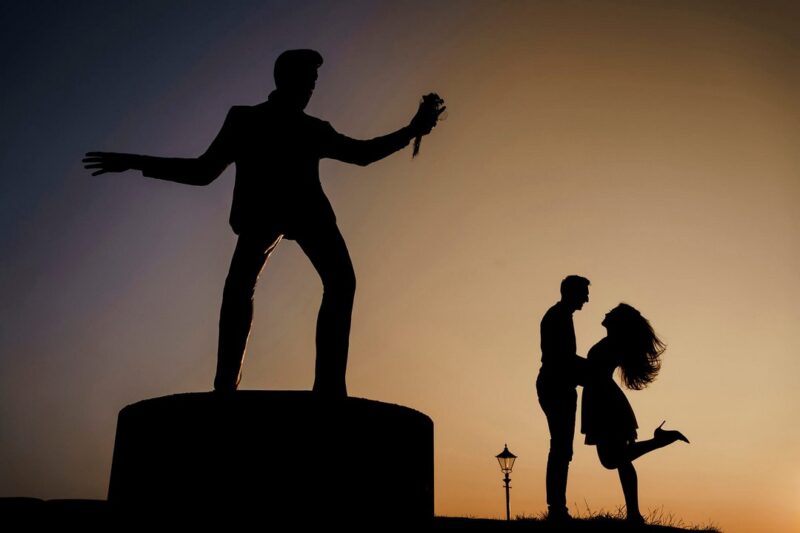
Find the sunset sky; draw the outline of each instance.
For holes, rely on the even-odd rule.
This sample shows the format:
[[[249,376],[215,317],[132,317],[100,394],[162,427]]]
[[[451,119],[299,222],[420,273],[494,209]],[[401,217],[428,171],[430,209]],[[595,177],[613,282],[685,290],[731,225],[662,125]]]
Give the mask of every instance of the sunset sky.
[[[232,105],[260,103],[273,88],[272,63],[285,48],[315,48],[326,58],[308,112],[354,138],[371,138],[408,124],[422,94],[435,90],[445,98],[450,116],[424,140],[417,160],[408,149],[365,168],[324,160],[321,177],[349,247],[358,279],[348,373],[350,395],[405,405],[429,414],[435,424],[435,510],[438,515],[500,517],[506,511],[497,455],[506,443],[519,458],[512,473],[511,514],[535,516],[545,511],[544,478],[549,434],[533,388],[539,365],[539,320],[558,297],[558,282],[569,273],[592,280],[590,301],[574,318],[581,355],[605,335],[600,320],[621,300],[640,309],[668,345],[659,379],[644,391],[626,391],[646,439],[661,421],[687,435],[692,444],[678,443],[638,460],[641,506],[693,524],[715,524],[727,532],[800,530],[800,166],[800,6],[796,2],[640,1],[160,2],[4,2],[1,7],[0,157],[0,497],[106,498],[118,411],[136,400],[212,388],[219,306],[235,237],[228,225],[234,167],[206,188],[146,179],[137,172],[91,177],[79,163],[85,151],[102,150],[194,158],[205,150]],[[295,242],[283,241],[261,276],[242,389],[310,389],[313,380],[314,329],[322,284]],[[594,450],[577,434],[568,494],[571,513],[615,509],[624,503],[616,472],[602,469]]]

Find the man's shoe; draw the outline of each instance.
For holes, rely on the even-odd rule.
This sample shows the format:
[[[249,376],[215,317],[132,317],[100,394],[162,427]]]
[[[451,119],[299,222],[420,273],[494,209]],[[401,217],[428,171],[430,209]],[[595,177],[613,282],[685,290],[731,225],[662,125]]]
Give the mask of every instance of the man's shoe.
[[[559,511],[549,510],[546,519],[549,522],[566,522],[572,520],[571,516],[565,508],[564,510]]]
[[[633,514],[628,514],[626,517],[626,523],[635,526],[640,526],[645,525],[645,520],[643,516],[638,513]]]

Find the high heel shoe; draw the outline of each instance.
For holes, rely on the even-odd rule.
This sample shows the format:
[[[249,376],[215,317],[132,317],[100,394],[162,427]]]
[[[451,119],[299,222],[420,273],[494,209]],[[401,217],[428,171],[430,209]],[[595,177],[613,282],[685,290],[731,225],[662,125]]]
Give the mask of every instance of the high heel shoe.
[[[655,429],[654,434],[654,438],[655,440],[663,443],[663,445],[667,445],[679,440],[689,443],[689,441],[681,432],[674,430],[665,430],[661,429],[665,422],[666,421],[662,421],[662,423]]]

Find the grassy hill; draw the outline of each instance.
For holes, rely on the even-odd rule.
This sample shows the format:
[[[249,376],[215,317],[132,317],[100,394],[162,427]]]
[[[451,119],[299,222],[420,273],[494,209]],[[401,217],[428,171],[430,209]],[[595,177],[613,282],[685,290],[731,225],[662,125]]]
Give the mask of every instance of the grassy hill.
[[[674,517],[656,513],[647,517],[647,524],[642,526],[629,524],[624,520],[624,513],[618,512],[614,514],[600,513],[587,517],[578,517],[566,522],[552,523],[542,518],[533,518],[521,517],[508,521],[504,520],[452,517],[435,517],[433,531],[438,532],[496,533],[513,532],[543,533],[556,532],[570,532],[587,533],[616,532],[674,533],[690,531],[694,532],[721,533],[719,529],[713,525],[703,526],[686,525]]]

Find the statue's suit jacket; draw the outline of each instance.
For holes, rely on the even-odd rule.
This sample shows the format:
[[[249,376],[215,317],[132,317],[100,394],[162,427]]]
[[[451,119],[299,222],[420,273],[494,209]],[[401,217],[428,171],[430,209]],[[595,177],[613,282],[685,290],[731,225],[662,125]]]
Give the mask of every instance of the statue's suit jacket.
[[[141,156],[141,169],[145,176],[194,185],[207,185],[218,177],[230,163],[236,163],[236,174],[230,222],[235,233],[266,232],[291,238],[301,231],[313,231],[315,226],[336,222],[334,212],[321,186],[318,167],[320,159],[329,158],[365,166],[407,146],[412,136],[408,127],[387,135],[368,140],[357,140],[338,133],[329,123],[296,110],[288,110],[271,96],[268,101],[254,106],[235,106],[230,109],[220,132],[203,155],[194,159]]]

